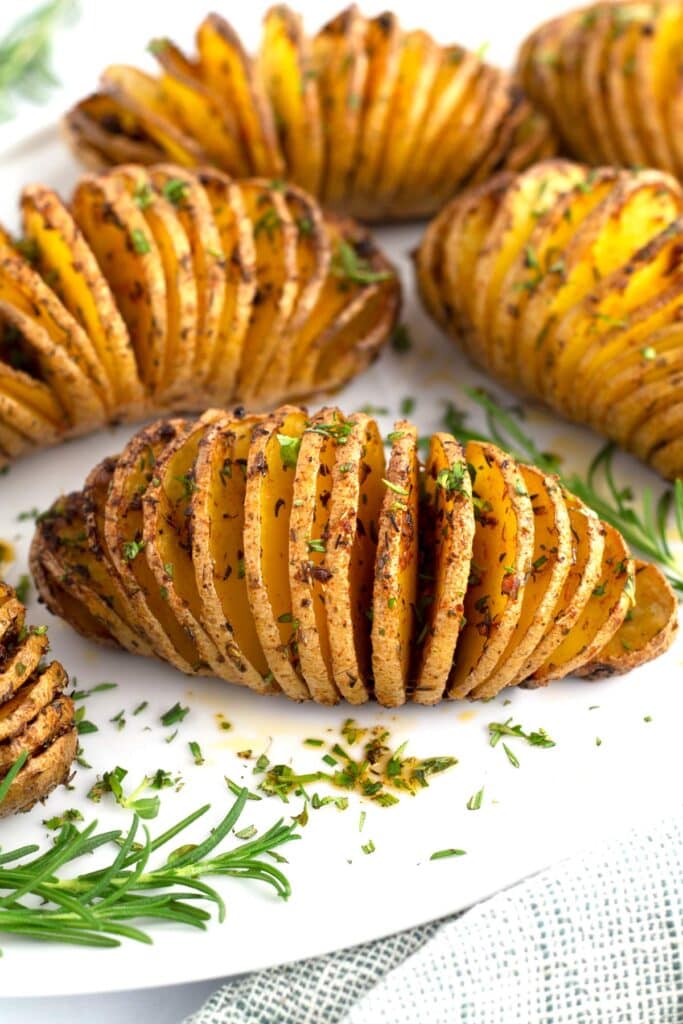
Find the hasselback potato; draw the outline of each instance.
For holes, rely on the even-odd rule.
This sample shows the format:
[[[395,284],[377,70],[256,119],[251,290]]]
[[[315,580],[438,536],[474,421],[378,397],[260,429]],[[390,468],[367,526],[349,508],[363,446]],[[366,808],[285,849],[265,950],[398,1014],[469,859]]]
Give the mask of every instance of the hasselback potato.
[[[594,164],[657,167],[683,178],[683,102],[681,60],[683,52],[683,8],[679,2],[628,2],[611,0],[572,10],[541,25],[525,41],[518,56],[517,75],[527,93],[550,118],[567,154]]]
[[[0,228],[0,466],[22,452],[91,430],[105,423],[238,401],[255,408],[337,388],[370,363],[392,331],[400,302],[400,287],[395,272],[364,229],[348,219],[323,212],[313,199],[296,187],[259,178],[235,182],[212,168],[192,172],[168,165],[124,165],[105,174],[82,176],[68,208],[53,191],[37,184],[25,188],[21,197],[24,237],[17,245]]]
[[[209,14],[196,30],[197,56],[188,59],[169,39],[157,39],[149,46],[161,69],[156,77],[132,66],[113,65],[102,73],[99,90],[78,103],[65,117],[66,134],[76,155],[94,168],[124,162],[152,163],[165,159],[188,166],[212,164],[234,176],[285,176],[334,208],[370,221],[431,215],[464,184],[476,182],[501,169],[519,169],[556,152],[555,137],[545,116],[532,106],[508,74],[483,62],[477,55],[458,46],[440,46],[424,31],[404,31],[390,12],[366,19],[354,5],[342,11],[313,36],[306,36],[299,16],[283,4],[266,12],[258,55],[248,55],[233,28],[217,14]]]
[[[46,627],[27,627],[25,620],[25,608],[11,587],[0,581],[0,784],[22,753],[28,755],[0,804],[0,817],[30,809],[38,800],[44,800],[56,786],[67,781],[77,747],[77,733],[74,722],[74,702],[64,693],[69,681],[64,669],[57,661],[46,665],[43,661],[49,650]]]
[[[303,409],[287,405],[266,416],[210,410],[197,420],[165,419],[138,432],[120,455],[105,460],[92,471],[82,491],[58,499],[37,525],[30,558],[40,591],[49,608],[87,637],[165,659],[184,672],[214,675],[264,693],[282,692],[296,700],[402,703],[490,697],[509,684],[542,685],[573,672],[588,674],[619,672],[650,659],[667,647],[676,628],[676,601],[663,575],[652,565],[634,562],[621,535],[560,486],[556,478],[519,463],[489,443],[468,443],[465,449],[449,434],[433,434],[422,466],[415,426],[401,420],[389,436],[388,462],[376,422],[366,414],[345,415],[330,406],[311,416]]]
[[[452,201],[430,224],[416,256],[419,290],[430,313],[459,341],[473,360],[515,389],[541,399],[568,418],[589,425],[644,460],[670,480],[683,474],[683,194],[677,181],[663,172],[592,168],[563,161],[547,161],[516,175],[502,175]]]

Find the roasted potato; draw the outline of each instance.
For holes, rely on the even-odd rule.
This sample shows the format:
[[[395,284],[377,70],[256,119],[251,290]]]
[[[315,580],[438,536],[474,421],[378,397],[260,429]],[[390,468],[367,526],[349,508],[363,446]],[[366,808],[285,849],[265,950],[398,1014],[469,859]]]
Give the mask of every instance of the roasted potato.
[[[233,28],[217,14],[208,15],[197,29],[197,58],[187,58],[166,38],[149,44],[162,69],[159,77],[118,64],[103,71],[99,91],[79,102],[65,117],[65,134],[74,152],[91,168],[124,162],[155,163],[165,158],[186,167],[209,163],[233,176],[283,177],[313,193],[332,208],[372,222],[430,216],[463,186],[481,181],[503,168],[518,171],[557,152],[556,138],[545,115],[528,100],[512,77],[458,46],[441,46],[423,30],[404,31],[389,11],[367,19],[354,4],[339,12],[312,36],[305,35],[299,15],[280,3],[265,13],[259,50],[249,57]]]
[[[518,391],[539,398],[570,419],[592,426],[672,479],[683,475],[682,345],[683,276],[679,267],[683,240],[683,191],[676,180],[663,172],[593,168],[564,161],[546,161],[516,176],[501,175],[453,200],[429,226],[416,256],[417,285],[428,311],[461,343],[473,360]]]
[[[415,426],[400,420],[390,434],[388,463],[376,422],[367,414],[346,415],[330,406],[310,416],[303,407],[285,406],[266,416],[211,410],[193,421],[162,421],[135,436],[121,456],[106,461],[90,474],[85,491],[59,500],[37,525],[30,560],[40,593],[50,608],[92,639],[159,656],[185,671],[212,674],[263,693],[282,693],[297,701],[362,703],[372,699],[390,708],[408,701],[432,705],[443,699],[488,699],[510,685],[541,686],[569,674],[608,675],[648,661],[668,648],[677,627],[677,601],[658,568],[633,561],[622,536],[552,478],[481,441],[461,445],[448,434],[433,435],[424,467],[420,460]],[[105,542],[96,547],[78,539],[103,533]],[[22,611],[8,606],[7,621]]]
[[[80,178],[69,206],[43,185],[28,185],[21,197],[24,237],[16,242],[0,227],[0,466],[27,452],[108,424],[240,402],[254,409],[271,408],[283,400],[336,390],[368,365],[391,334],[399,311],[400,289],[397,274],[363,228],[350,219],[327,213],[303,190],[275,179],[232,180],[219,170],[205,166],[195,172],[180,166],[126,164]],[[266,133],[258,144],[255,124],[248,120],[251,145],[265,159]]]
[[[628,0],[602,1],[561,15],[536,28],[524,42],[517,58],[516,75],[529,97],[550,118],[566,153],[587,163],[655,167],[683,178],[683,145],[680,138],[681,118],[681,78],[680,61],[683,50],[683,10],[677,2],[639,3]]]
[[[58,661],[46,665],[43,660],[49,649],[46,627],[26,627],[24,608],[11,587],[0,581],[0,781],[4,778],[20,756],[26,754],[26,760],[11,783],[0,806],[0,817],[30,809],[38,800],[43,801],[56,786],[67,781],[77,746],[77,733],[74,720],[74,702],[64,692],[68,685],[68,676]]]

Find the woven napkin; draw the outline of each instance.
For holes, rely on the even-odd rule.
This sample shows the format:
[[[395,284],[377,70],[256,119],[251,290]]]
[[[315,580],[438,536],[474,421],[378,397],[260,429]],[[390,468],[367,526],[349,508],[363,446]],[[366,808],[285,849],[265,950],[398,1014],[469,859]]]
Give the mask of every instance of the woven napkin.
[[[186,1024],[442,1024],[636,1024],[683,1024],[683,819],[682,815],[644,831],[638,831],[548,869],[457,916],[344,951],[256,973],[223,985]]]

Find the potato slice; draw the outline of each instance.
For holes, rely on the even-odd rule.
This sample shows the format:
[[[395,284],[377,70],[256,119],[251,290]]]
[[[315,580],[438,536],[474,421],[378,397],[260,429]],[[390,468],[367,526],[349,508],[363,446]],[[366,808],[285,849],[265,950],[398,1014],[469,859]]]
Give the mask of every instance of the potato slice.
[[[11,739],[22,731],[36,716],[40,711],[51,703],[64,689],[68,683],[68,678],[62,666],[54,661],[40,674],[30,679],[6,701],[0,707],[0,741]]]
[[[400,63],[387,122],[387,132],[384,144],[384,159],[381,173],[376,182],[376,200],[379,212],[391,207],[401,189],[410,178],[413,153],[420,148],[423,125],[428,119],[428,107],[441,62],[441,49],[427,33],[422,31],[412,31],[404,34],[401,43]]]
[[[98,568],[102,575],[103,595],[105,600],[132,629],[136,638],[136,652],[151,657],[154,652],[136,616],[135,605],[130,599],[115,567],[107,554],[105,531],[106,508],[112,482],[118,463],[116,458],[108,457],[95,466],[86,479],[82,492],[83,496],[82,511],[85,536],[84,544],[98,560]]]
[[[466,457],[472,480],[475,526],[469,584],[465,598],[465,622],[460,634],[447,693],[448,698],[464,698],[489,679],[505,650],[520,617],[534,551],[534,513],[524,479],[514,461],[492,445],[470,441],[466,447]]]
[[[424,474],[424,497],[420,510],[421,558],[419,590],[416,606],[420,628],[414,655],[416,663],[413,701],[424,704],[438,703],[443,696],[453,662],[457,642],[464,620],[464,601],[469,579],[475,525],[471,483],[462,446],[449,434],[434,434],[430,439],[430,446]]]
[[[646,166],[649,162],[648,155],[641,142],[637,129],[636,111],[638,105],[629,88],[629,82],[635,68],[635,49],[641,34],[642,25],[639,19],[631,21],[623,27],[612,41],[606,60],[605,78],[606,107],[613,130],[613,138],[623,164],[630,166]]]
[[[116,302],[130,333],[141,378],[146,389],[154,396],[162,386],[166,352],[167,322],[166,284],[159,250],[142,213],[121,182],[109,177],[86,175],[79,180],[72,199],[72,213],[108,281]]]
[[[209,156],[200,143],[194,136],[194,130],[186,131],[175,110],[169,110],[168,100],[164,95],[158,80],[134,67],[122,65],[111,65],[105,69],[100,80],[101,90],[120,107],[115,124],[117,129],[126,128],[132,133],[140,126],[153,143],[165,153],[167,159],[180,166],[191,166],[207,161]],[[133,119],[132,125],[126,123],[128,119]]]
[[[291,453],[306,427],[306,415],[303,410],[285,406],[254,428],[248,455],[245,503],[244,554],[248,597],[257,632],[274,680],[289,697],[296,700],[310,699],[310,693],[300,671],[297,637],[297,624],[294,620],[288,570],[289,523],[292,507],[295,470]]]
[[[195,487],[191,499],[191,520],[192,556],[200,605],[198,618],[217,647],[231,663],[234,680],[260,692],[278,692],[279,688],[269,681],[270,672],[249,607],[244,549],[244,531],[247,458],[253,429],[264,417],[232,417],[228,413],[211,423],[199,442],[194,470]]]
[[[44,382],[62,409],[66,421],[64,429],[73,434],[81,433],[101,425],[105,416],[103,404],[94,392],[91,380],[70,356],[66,349],[56,344],[42,325],[19,308],[6,300],[0,300],[0,350],[3,358],[10,362],[19,361],[28,365],[32,376]]]
[[[0,240],[0,301],[16,308],[36,323],[46,332],[55,347],[65,350],[68,356],[88,380],[93,391],[93,409],[99,404],[99,423],[103,422],[111,407],[111,395],[104,370],[90,339],[65,308],[54,293],[26,261],[5,243]]]
[[[256,254],[252,224],[247,214],[239,183],[234,183],[222,173],[204,167],[198,173],[198,178],[206,194],[220,238],[221,248],[226,255],[225,266],[226,284],[220,326],[209,371],[204,385],[208,393],[222,404],[232,399],[236,391],[244,344],[258,288],[256,269]]]
[[[0,702],[4,702],[11,698],[26,681],[32,678],[49,648],[49,642],[45,633],[37,633],[29,631],[24,640],[17,644],[8,655],[3,646],[3,656],[0,668]]]
[[[71,698],[61,693],[52,702],[42,709],[30,723],[11,739],[0,744],[0,772],[7,772],[20,755],[25,751],[31,756],[40,751],[65,732],[73,725],[75,706]]]
[[[111,171],[108,177],[121,181],[126,190],[141,211],[157,246],[163,267],[166,284],[167,322],[165,354],[160,402],[180,402],[196,390],[194,367],[197,347],[198,323],[198,283],[195,277],[190,242],[172,204],[161,191],[155,189],[148,171],[142,167],[123,165]]]
[[[104,551],[90,545],[86,525],[87,508],[83,492],[75,492],[58,500],[41,519],[33,539],[31,555],[32,562],[40,564],[43,570],[61,582],[63,589],[84,604],[93,617],[103,624],[107,633],[125,650],[143,653],[150,648],[136,633],[137,623],[129,623],[127,616],[127,603],[122,600],[123,595],[115,580],[110,577]]]
[[[61,408],[48,387],[22,371],[16,370],[0,361],[0,417],[34,444],[51,445],[61,438],[67,425]]]
[[[227,257],[223,251],[219,232],[213,217],[211,204],[196,175],[173,166],[163,164],[150,168],[150,176],[154,185],[171,203],[190,242],[197,293],[197,331],[194,370],[197,379],[202,383],[206,376],[206,371],[220,347],[221,318],[225,301],[226,283],[225,265]]]
[[[276,176],[284,174],[284,162],[279,148],[272,111],[261,80],[253,61],[246,53],[236,32],[219,14],[209,14],[199,26],[196,37],[199,60],[199,74],[211,92],[225,100],[235,112],[241,138],[248,157],[250,172],[257,175]]]
[[[532,677],[538,668],[545,664],[574,628],[590,599],[594,589],[599,584],[605,546],[605,537],[601,522],[595,513],[567,491],[563,489],[562,494],[568,512],[573,541],[569,573],[541,640],[519,670],[510,685],[522,684],[531,689],[535,684]]]
[[[356,213],[356,204],[360,203],[370,209],[384,164],[390,111],[399,71],[403,37],[396,14],[385,12],[366,21],[365,44],[367,64],[358,136],[356,166],[351,171],[349,194],[352,212]]]
[[[385,470],[383,446],[376,423],[364,414],[357,414],[342,422],[328,424],[328,431],[336,442],[336,456],[332,479],[332,491],[325,567],[331,575],[326,584],[326,608],[335,685],[345,699],[356,705],[369,700],[371,667],[370,620],[379,517],[385,489],[382,480]]]
[[[146,164],[156,162],[164,158],[165,152],[148,137],[140,119],[116,98],[101,92],[91,94],[72,107],[64,117],[62,123],[63,134],[74,156],[91,170],[100,171],[110,164],[129,163]]]
[[[324,169],[321,187],[321,194],[325,202],[333,207],[341,204],[347,194],[359,140],[362,108],[368,61],[365,46],[366,21],[356,6],[352,5],[346,8],[321,28],[312,41],[313,64],[320,99],[324,149]]]
[[[416,427],[407,421],[398,421],[391,435],[391,452],[385,480],[385,490],[379,517],[378,536],[373,593],[371,638],[374,697],[385,706],[396,706],[405,703],[416,630],[416,607],[418,568],[418,519],[419,473]]]
[[[526,665],[547,632],[549,622],[553,619],[559,601],[564,592],[572,564],[574,541],[569,513],[560,486],[555,478],[543,474],[533,467],[520,464],[519,468],[532,504],[534,519],[534,548],[530,574],[525,584],[521,612],[506,648],[488,679],[472,691],[471,696],[476,699],[486,699],[494,696],[513,681],[522,667]]]
[[[214,163],[237,176],[244,176],[250,173],[249,157],[241,138],[234,109],[201,81],[198,66],[189,62],[168,39],[157,39],[151,45],[152,52],[163,69],[158,84],[159,103],[167,120],[172,124],[179,122],[184,132],[196,138],[209,163]]]
[[[300,332],[304,330],[321,296],[331,265],[331,247],[320,207],[301,190],[293,186],[287,186],[284,197],[297,233],[296,250],[298,289],[296,303],[274,357],[263,376],[258,398],[259,405],[274,404],[282,393],[282,381],[289,379],[296,369],[293,365],[294,355],[297,348]]]
[[[268,10],[264,18],[262,38],[257,59],[259,72],[265,87],[279,134],[279,143],[284,156],[290,179],[315,195],[320,195],[324,163],[324,143],[320,101],[311,40],[304,34],[300,17],[283,3]]]
[[[562,161],[549,161],[529,169],[512,183],[500,205],[486,237],[486,243],[478,258],[472,281],[473,289],[470,304],[472,322],[476,325],[476,334],[483,350],[483,359],[487,364],[494,348],[490,342],[491,322],[499,306],[504,304],[505,299],[500,293],[500,287],[509,269],[524,250],[530,259],[527,243],[537,222],[538,211],[549,208],[558,197],[586,177],[582,166]]]
[[[314,416],[302,436],[297,459],[289,531],[289,577],[293,617],[298,624],[297,638],[301,670],[313,699],[319,703],[332,704],[339,700],[339,691],[335,685],[326,608],[326,593],[331,574],[326,566],[333,475],[338,440],[329,432],[328,427],[344,427],[344,418],[337,408],[325,407]]]
[[[589,12],[585,26],[583,58],[577,83],[581,98],[581,106],[592,129],[592,136],[598,142],[600,150],[592,156],[597,162],[615,165],[620,163],[618,152],[614,144],[608,110],[606,106],[603,86],[610,44],[614,29],[611,12],[608,5]]]
[[[54,192],[40,185],[24,187],[21,198],[22,223],[25,236],[35,245],[38,270],[91,340],[108,379],[108,405],[122,415],[139,415],[144,396],[128,331],[94,255],[68,210]]]
[[[0,807],[0,817],[28,810],[39,800],[43,801],[55,787],[67,781],[78,744],[77,729],[71,729],[56,740],[45,750],[29,759],[12,782]]]
[[[481,70],[481,63],[475,54],[456,46],[440,47],[439,64],[427,102],[429,114],[422,117],[421,135],[418,145],[414,146],[410,156],[409,171],[401,187],[401,202],[417,207],[424,199],[424,185],[436,164],[441,165],[456,154],[463,125],[460,115],[472,85]],[[458,181],[453,178],[453,192]],[[370,193],[367,201],[373,202]]]
[[[225,658],[218,650],[201,623],[201,604],[191,555],[192,543],[190,518],[192,498],[195,489],[194,468],[198,446],[211,423],[221,414],[211,410],[183,430],[166,446],[156,461],[153,476],[142,495],[142,534],[143,554],[156,582],[160,597],[168,606],[178,625],[196,647],[198,656],[195,670],[202,669],[220,677],[225,678]]]
[[[248,405],[257,393],[261,380],[277,351],[296,302],[298,292],[297,269],[297,231],[280,188],[269,187],[265,182],[252,180],[239,183],[246,212],[251,222],[255,246],[257,292],[246,337],[243,344],[243,355],[239,378],[239,398]]]
[[[635,560],[635,603],[628,611],[622,624],[612,638],[590,663],[577,670],[575,674],[592,678],[598,678],[624,673],[658,656],[670,647],[678,628],[678,603],[675,595],[664,575],[655,565]]]
[[[573,236],[595,208],[610,194],[619,172],[611,167],[594,171],[585,170],[584,179],[548,204],[544,187],[540,192],[531,215],[538,220],[526,244],[509,266],[500,287],[500,293],[504,298],[492,312],[490,356],[492,369],[510,379],[517,375],[526,388],[536,378],[534,366],[540,340],[524,330],[527,303],[531,302],[537,289],[546,282],[546,289],[556,282],[565,265],[563,255]]]
[[[105,512],[104,534],[108,556],[118,572],[129,599],[135,609],[136,621],[157,653],[181,671],[191,673],[200,661],[199,649],[178,622],[169,605],[163,598],[158,584],[143,553],[143,525],[142,502],[145,492],[155,477],[156,463],[168,446],[188,428],[183,420],[167,420],[155,423],[135,435],[119,457],[109,491]]]
[[[533,685],[544,685],[553,679],[562,678],[592,661],[619,630],[629,609],[634,603],[635,591],[634,564],[624,540],[614,528],[603,522],[601,527],[606,537],[599,582],[595,587],[579,619],[548,660],[533,673],[532,679]]]

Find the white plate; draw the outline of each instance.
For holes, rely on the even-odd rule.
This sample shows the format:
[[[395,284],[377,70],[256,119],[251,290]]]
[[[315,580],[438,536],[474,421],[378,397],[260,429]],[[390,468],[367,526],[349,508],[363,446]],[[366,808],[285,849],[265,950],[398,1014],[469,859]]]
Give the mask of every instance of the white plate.
[[[286,849],[294,895],[285,905],[254,883],[224,883],[229,918],[200,934],[176,927],[153,927],[154,947],[128,943],[113,951],[74,950],[1,937],[3,996],[73,994],[177,983],[233,974],[365,941],[462,908],[617,829],[655,818],[680,800],[681,642],[665,658],[622,679],[596,683],[569,681],[538,691],[517,691],[486,704],[403,709],[393,713],[370,706],[353,714],[361,725],[382,723],[417,756],[455,754],[461,763],[417,796],[385,810],[352,797],[345,813],[328,806],[311,813],[301,841]],[[350,709],[294,705],[283,699],[263,698],[219,682],[189,680],[167,666],[97,649],[34,606],[33,622],[49,621],[52,649],[83,688],[108,679],[119,686],[87,700],[87,715],[100,729],[82,740],[92,771],[78,770],[71,794],[61,789],[29,816],[1,823],[3,849],[46,837],[41,820],[72,806],[108,825],[126,825],[127,816],[104,800],[98,807],[84,797],[98,772],[124,765],[131,783],[160,767],[183,775],[182,791],[163,791],[161,816],[151,825],[156,832],[208,800],[215,820],[230,806],[223,776],[252,783],[251,769],[235,753],[247,747],[268,752],[271,760],[316,768],[319,755],[302,745],[304,737],[336,734]],[[395,416],[403,395],[417,397],[414,417],[423,433],[439,427],[445,398],[461,401],[461,385],[482,380],[424,316],[414,295],[408,255],[420,236],[417,229],[396,228],[378,232],[380,242],[405,271],[405,316],[416,344],[405,357],[387,351],[376,365],[338,397],[347,412],[369,403],[386,405]],[[117,428],[20,462],[1,480],[0,537],[16,543],[16,559],[6,575],[14,583],[24,571],[32,524],[16,519],[23,510],[46,507],[58,493],[80,486],[86,473],[100,458],[119,449],[131,431]],[[7,157],[0,171],[0,220],[14,228],[20,185],[37,177],[67,194],[79,171],[52,130]],[[583,467],[598,443],[594,437],[535,411],[528,422],[545,444]],[[512,768],[502,749],[489,747],[487,724],[510,716],[528,729],[544,727],[558,744],[551,750],[512,743],[522,765]],[[272,799],[249,805],[240,824],[269,825],[282,814],[299,812],[299,800],[288,807]],[[177,701],[192,707],[171,745],[158,716]],[[638,489],[645,481],[660,485],[632,459],[620,458],[618,471]],[[448,846],[466,849],[467,856],[431,862],[430,853]],[[205,766],[194,767],[187,743],[197,739],[207,759]],[[486,794],[480,811],[467,811],[466,802],[483,784]],[[124,708],[128,724],[120,732],[109,720]],[[217,714],[234,724],[230,733],[218,729]],[[147,711],[134,718],[131,711],[143,700],[150,701]],[[377,851],[365,856],[360,846],[372,838]],[[363,833],[359,832],[360,808],[368,811]]]

